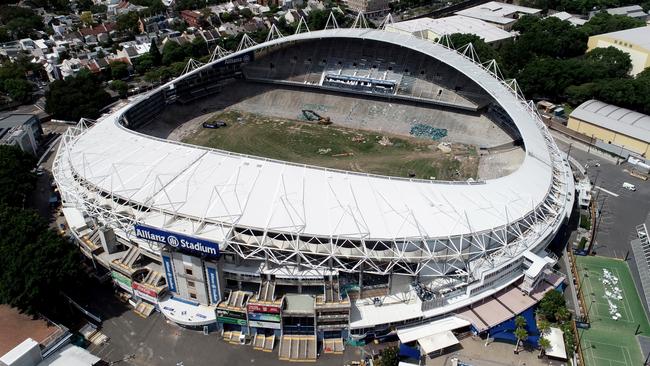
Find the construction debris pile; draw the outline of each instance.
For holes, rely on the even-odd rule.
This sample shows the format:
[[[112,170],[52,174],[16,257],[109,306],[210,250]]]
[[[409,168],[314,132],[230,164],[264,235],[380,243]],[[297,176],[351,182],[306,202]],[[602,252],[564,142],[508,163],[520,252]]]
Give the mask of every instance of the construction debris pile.
[[[443,138],[447,136],[447,129],[443,129],[437,128],[427,125],[418,123],[413,125],[410,130],[410,134],[417,137],[428,138],[434,140],[438,140]]]

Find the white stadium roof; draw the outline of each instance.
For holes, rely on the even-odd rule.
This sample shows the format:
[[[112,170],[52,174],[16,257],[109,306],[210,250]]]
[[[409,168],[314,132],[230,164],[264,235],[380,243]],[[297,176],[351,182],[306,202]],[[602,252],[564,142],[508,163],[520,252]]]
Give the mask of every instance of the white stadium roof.
[[[442,61],[472,79],[500,103],[515,123],[525,144],[526,156],[520,168],[512,174],[496,179],[474,184],[411,180],[330,170],[219,151],[159,139],[129,130],[118,123],[119,117],[142,97],[103,119],[70,143],[65,154],[71,169],[92,185],[121,198],[159,210],[202,221],[327,237],[334,236],[373,239],[415,238],[435,238],[474,233],[502,226],[522,218],[543,202],[551,189],[553,165],[546,140],[538,123],[524,103],[514,95],[509,87],[475,63],[455,51],[434,43],[401,34],[367,29],[331,29],[293,35],[273,40],[225,57],[236,57],[243,52],[286,42],[327,38],[356,38],[390,43],[422,52]]]

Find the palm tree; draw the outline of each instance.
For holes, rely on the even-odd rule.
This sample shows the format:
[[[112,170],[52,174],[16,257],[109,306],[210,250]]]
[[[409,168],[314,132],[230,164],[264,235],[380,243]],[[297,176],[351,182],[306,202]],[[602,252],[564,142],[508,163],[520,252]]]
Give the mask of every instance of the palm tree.
[[[514,334],[517,339],[515,350],[515,353],[518,353],[519,346],[520,342],[525,341],[528,337],[528,333],[526,329],[524,328],[519,328],[519,327],[515,330]]]
[[[526,339],[528,336],[528,332],[526,331],[526,327],[527,323],[525,318],[524,317],[520,315],[515,318],[515,322],[516,328],[514,334],[517,339],[517,341],[515,347],[515,353],[518,353],[519,345],[521,341]]]
[[[551,345],[550,340],[545,337],[540,337],[538,343],[540,347],[540,353],[539,358],[541,358],[545,355],[546,351],[546,349],[550,347]]]
[[[527,322],[525,318],[524,317],[520,315],[515,318],[515,322],[516,328],[526,328],[527,324]]]
[[[547,334],[550,330],[550,323],[544,319],[540,319],[537,323],[537,326],[542,337]]]

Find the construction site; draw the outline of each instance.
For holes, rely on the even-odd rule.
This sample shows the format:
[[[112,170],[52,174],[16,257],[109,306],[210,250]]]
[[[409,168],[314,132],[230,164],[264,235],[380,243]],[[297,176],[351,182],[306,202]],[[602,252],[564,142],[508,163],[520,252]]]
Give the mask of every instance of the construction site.
[[[145,134],[207,147],[244,154],[328,168],[392,176],[445,180],[490,179],[509,174],[517,169],[523,160],[525,151],[516,144],[514,138],[482,113],[446,109],[433,105],[400,101],[394,102],[366,97],[246,81],[238,81],[223,87],[222,93],[192,103],[169,106],[166,112],[140,129]],[[217,129],[205,129],[202,124],[223,120],[229,127]]]

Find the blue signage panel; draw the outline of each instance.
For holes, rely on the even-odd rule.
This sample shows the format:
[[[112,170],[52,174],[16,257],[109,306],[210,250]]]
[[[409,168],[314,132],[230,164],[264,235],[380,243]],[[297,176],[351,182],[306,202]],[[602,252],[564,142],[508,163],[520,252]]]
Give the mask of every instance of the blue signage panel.
[[[185,252],[215,258],[219,258],[219,244],[214,242],[186,235],[162,230],[144,225],[136,224],[134,227],[136,236],[139,238],[167,245]]]
[[[162,256],[163,264],[165,271],[168,289],[172,292],[177,292],[175,281],[174,273],[170,257],[163,255]]]
[[[218,279],[217,276],[217,272],[215,268],[211,267],[206,267],[208,276],[208,281],[211,295],[212,301],[214,304],[218,304],[220,300]]]

